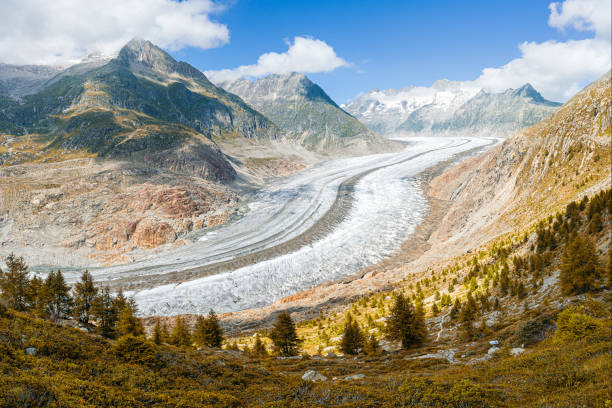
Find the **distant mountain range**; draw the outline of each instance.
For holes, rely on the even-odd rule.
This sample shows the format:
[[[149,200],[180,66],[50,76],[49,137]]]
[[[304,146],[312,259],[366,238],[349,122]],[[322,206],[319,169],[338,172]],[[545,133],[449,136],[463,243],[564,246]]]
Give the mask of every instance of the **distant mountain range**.
[[[486,135],[506,137],[523,128],[533,125],[551,114],[561,104],[545,100],[529,83],[518,89],[509,89],[501,93],[489,93],[479,88],[459,82],[441,80],[436,82],[430,87],[407,87],[400,90],[372,91],[359,97],[343,106],[345,110],[357,118],[373,130],[386,135]]]
[[[322,89],[303,74],[294,72],[281,75],[273,74],[254,81],[243,79],[224,82],[217,84],[226,90],[239,96],[254,108],[263,114],[301,143],[310,149],[322,152],[327,152],[342,149],[373,152],[388,149],[389,143],[339,107]]]

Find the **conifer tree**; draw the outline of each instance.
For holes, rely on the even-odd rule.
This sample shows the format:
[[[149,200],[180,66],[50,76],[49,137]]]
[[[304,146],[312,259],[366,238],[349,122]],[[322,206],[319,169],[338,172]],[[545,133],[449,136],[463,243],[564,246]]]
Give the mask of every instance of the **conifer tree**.
[[[185,320],[181,316],[177,316],[170,338],[170,343],[178,347],[189,347],[192,345],[190,329]]]
[[[60,270],[49,273],[44,283],[43,296],[42,300],[49,315],[53,319],[59,319],[69,315],[72,311],[73,300],[70,295],[70,287],[66,284],[63,276]]]
[[[135,315],[137,311],[135,303],[131,299],[119,312],[116,329],[116,332],[119,337],[130,335],[137,337],[144,335],[144,329],[141,321]]]
[[[597,281],[600,277],[600,264],[595,247],[591,239],[576,234],[571,238],[562,255],[561,260],[561,266],[560,283],[563,294],[579,294],[597,288]]]
[[[359,353],[360,349],[362,349],[364,345],[364,340],[363,335],[357,321],[355,321],[350,313],[347,313],[346,320],[344,330],[340,346],[341,351],[345,354],[351,355],[355,355]]]
[[[377,339],[374,335],[370,335],[366,341],[365,340],[364,350],[365,354],[371,356],[378,355],[380,352],[380,347],[379,343]]]
[[[199,345],[214,348],[221,348],[223,341],[222,331],[217,316],[211,308],[207,317],[198,316],[196,324],[194,328],[194,339]]]
[[[6,302],[8,307],[12,308],[19,311],[25,311],[28,305],[31,300],[28,291],[29,280],[28,275],[28,268],[22,257],[17,257],[11,253],[5,260],[7,267],[7,271],[3,272],[0,268],[0,289],[2,293],[2,299]]]
[[[268,352],[265,345],[258,334],[256,334],[255,341],[252,349],[252,353],[256,356],[260,357],[264,357],[268,355]]]
[[[31,310],[34,315],[41,318],[46,318],[47,314],[45,309],[45,305],[43,301],[43,289],[44,283],[38,276],[33,276],[28,286],[28,294],[29,304],[28,309]]]
[[[74,305],[73,316],[81,323],[87,325],[89,322],[91,315],[91,310],[99,289],[94,286],[92,275],[86,270],[82,274],[80,281],[74,284],[73,290],[74,294]]]
[[[152,338],[153,342],[157,345],[159,345],[165,342],[164,338],[163,340],[162,328],[159,317],[158,319],[157,317],[156,322],[153,331]]]
[[[270,337],[274,344],[276,351],[283,356],[290,356],[297,355],[299,343],[301,342],[297,335],[295,325],[288,312],[284,311],[279,314],[270,334]]]
[[[97,332],[103,336],[109,338],[115,338],[115,328],[118,317],[118,312],[115,306],[113,297],[111,296],[109,287],[104,287],[96,297],[92,305],[92,317],[97,320]]]
[[[421,345],[424,341],[427,335],[422,308],[422,307],[415,308],[408,298],[401,293],[395,296],[394,304],[391,309],[391,315],[387,318],[385,330],[387,337],[391,340],[396,340],[401,341],[402,348],[407,349],[411,347]]]

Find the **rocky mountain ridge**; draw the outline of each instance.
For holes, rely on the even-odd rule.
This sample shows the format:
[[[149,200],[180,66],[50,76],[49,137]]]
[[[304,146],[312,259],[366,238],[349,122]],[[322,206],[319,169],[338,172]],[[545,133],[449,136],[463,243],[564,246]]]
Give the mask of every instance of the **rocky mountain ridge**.
[[[367,94],[358,96],[343,107],[369,127],[382,133],[407,136],[418,135],[432,136],[439,135],[474,135],[506,137],[523,128],[534,124],[551,114],[560,104],[546,100],[529,83],[518,89],[509,89],[501,93],[490,93],[473,85],[454,81],[442,80],[436,82],[430,87],[407,87],[400,90],[373,91]]]
[[[392,149],[394,144],[377,135],[339,107],[321,88],[302,73],[293,72],[286,74],[272,74],[256,80],[241,79],[219,83],[220,87],[239,96],[257,110],[263,113],[275,123],[308,148],[323,153],[340,150],[358,153],[373,153]]]

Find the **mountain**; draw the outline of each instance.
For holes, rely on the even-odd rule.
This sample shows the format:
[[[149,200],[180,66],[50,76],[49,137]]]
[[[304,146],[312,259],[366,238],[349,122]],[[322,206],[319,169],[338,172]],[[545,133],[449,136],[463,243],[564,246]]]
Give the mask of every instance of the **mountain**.
[[[309,149],[324,153],[341,149],[358,153],[383,151],[393,147],[392,143],[380,137],[338,106],[320,87],[303,74],[295,72],[281,75],[273,74],[254,81],[244,79],[222,82],[219,86],[239,96],[249,104],[272,120],[276,124]]]
[[[373,91],[365,95],[361,95],[347,104],[344,108],[372,129],[384,134],[425,135],[455,134],[479,134],[505,137],[522,128],[533,125],[553,112],[560,104],[545,100],[529,83],[516,90],[509,89],[502,93],[489,93],[479,88],[465,83],[445,80],[435,81],[432,87],[407,87],[400,90]]]
[[[36,262],[101,264],[132,261],[135,256],[146,256],[150,250],[160,250],[187,244],[193,232],[226,222],[237,212],[240,200],[237,179],[257,182],[255,166],[264,166],[263,177],[298,170],[305,166],[296,155],[283,156],[269,146],[284,134],[268,119],[234,95],[214,85],[198,70],[186,63],[177,61],[147,40],[132,40],[113,57],[90,56],[80,63],[57,72],[29,67],[3,67],[4,93],[0,93],[0,239],[2,248],[24,253]],[[234,150],[221,149],[219,142],[236,145]],[[241,151],[247,159],[255,156],[254,164],[239,156]]]
[[[0,63],[0,94],[4,94],[16,99],[27,94],[33,93],[48,80],[61,71],[61,68],[48,66],[36,65],[27,65],[23,66],[6,64]]]
[[[576,200],[610,186],[610,137],[612,130],[612,102],[610,98],[611,80],[609,73],[588,86],[542,121],[513,135],[497,146],[482,155],[469,159],[442,175],[432,183],[432,192],[437,199],[450,200],[452,205],[443,222],[443,227],[434,234],[434,238],[454,237],[446,242],[447,249],[465,242],[483,241],[485,237],[495,237],[503,233],[515,231],[565,208],[568,202]],[[533,93],[532,89],[524,87],[516,93]]]
[[[80,150],[103,157],[139,158],[173,170],[184,170],[206,178],[218,180],[232,180],[235,176],[233,169],[213,142],[214,138],[236,137],[266,139],[276,138],[279,133],[273,123],[247,105],[239,98],[215,86],[198,70],[183,62],[177,62],[168,54],[148,41],[132,40],[122,48],[116,58],[78,64],[58,73],[33,94],[23,95],[19,103],[3,100],[3,122],[10,122],[1,131],[19,134],[37,133],[46,143],[41,150],[71,151]]]

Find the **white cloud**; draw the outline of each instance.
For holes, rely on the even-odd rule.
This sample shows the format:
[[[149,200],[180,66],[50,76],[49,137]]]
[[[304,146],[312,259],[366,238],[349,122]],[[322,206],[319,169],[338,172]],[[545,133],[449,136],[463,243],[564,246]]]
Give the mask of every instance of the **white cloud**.
[[[233,69],[226,69],[215,71],[206,71],[205,74],[214,82],[221,82],[227,80],[233,80],[242,77],[259,77],[271,74],[282,74],[292,72],[312,73],[323,72],[330,72],[337,68],[351,65],[343,59],[337,56],[333,48],[323,41],[317,39],[304,37],[295,37],[293,43],[288,43],[288,51],[281,53],[271,52],[263,54],[259,57],[256,64],[239,66]]]
[[[605,38],[609,39],[611,34],[611,25],[612,3],[608,0],[568,0],[563,3],[551,3],[549,7],[551,11],[548,25],[562,29],[571,26],[577,30],[588,31],[594,31],[599,38]]]
[[[488,90],[496,92],[520,86],[528,81],[546,97],[553,100],[564,101],[571,97],[587,83],[596,79],[609,70],[611,66],[611,7],[610,0],[568,0],[562,3],[551,3],[549,25],[561,29],[572,27],[577,30],[594,32],[594,37],[581,40],[569,40],[564,42],[550,41],[540,43],[525,42],[520,45],[521,57],[513,60],[501,67],[483,69],[481,76],[473,83]]]
[[[222,9],[210,0],[187,0],[180,2],[172,0],[115,0],[93,1],[71,0],[3,0],[0,4],[0,62],[22,64],[65,64],[76,61],[86,54],[97,51],[106,54],[113,54],[130,39],[136,37],[145,38],[162,47],[173,50],[189,46],[201,48],[210,48],[222,45],[229,41],[229,32],[226,26],[210,20],[210,15]]]

